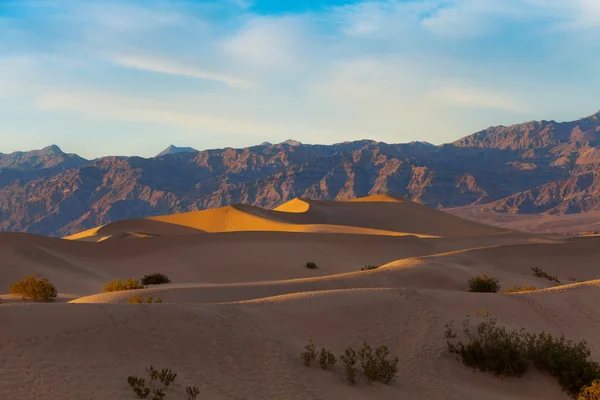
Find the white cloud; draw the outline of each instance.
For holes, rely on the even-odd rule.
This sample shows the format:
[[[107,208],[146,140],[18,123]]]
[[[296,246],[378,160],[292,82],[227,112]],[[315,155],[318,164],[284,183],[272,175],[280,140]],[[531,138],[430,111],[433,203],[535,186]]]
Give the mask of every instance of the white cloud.
[[[457,85],[448,85],[431,91],[425,96],[428,100],[436,103],[442,106],[455,106],[473,109],[493,109],[510,111],[520,113],[526,113],[527,109],[526,105],[506,94],[492,90],[488,90],[479,88],[473,88]]]
[[[218,133],[245,134],[260,135],[264,129],[250,123],[232,118],[221,118],[190,111],[185,111],[168,103],[149,99],[102,93],[78,92],[71,93],[57,92],[49,92],[38,97],[36,104],[40,109],[49,110],[75,111],[96,118],[102,118],[158,124],[175,127],[193,128],[210,132]]]
[[[200,79],[216,81],[235,88],[250,88],[254,86],[253,82],[233,76],[207,71],[197,67],[183,64],[174,61],[149,57],[125,55],[115,55],[114,62],[119,65],[130,68],[150,71],[167,74],[183,76]]]

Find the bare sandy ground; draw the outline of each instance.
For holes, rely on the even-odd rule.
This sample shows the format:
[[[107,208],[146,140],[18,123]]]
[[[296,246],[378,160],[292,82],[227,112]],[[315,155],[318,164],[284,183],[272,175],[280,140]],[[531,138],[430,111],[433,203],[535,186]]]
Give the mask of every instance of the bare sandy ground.
[[[533,235],[480,224],[388,196],[378,196],[351,202],[312,202],[295,200],[273,211],[239,206],[187,214],[117,222],[63,240],[19,234],[0,234],[0,399],[135,399],[124,379],[131,374],[143,375],[145,366],[168,367],[179,373],[182,383],[199,385],[202,399],[568,399],[554,379],[531,370],[522,378],[500,379],[465,368],[445,351],[444,324],[487,309],[508,327],[563,334],[574,340],[587,339],[595,358],[600,360],[600,312],[596,306],[600,298],[600,238],[562,238]],[[386,344],[400,359],[398,379],[390,385],[360,383],[354,388],[343,382],[341,366],[332,372],[304,368],[298,355],[309,339],[340,354],[349,344],[358,347],[366,340],[375,345]],[[32,272],[40,272],[57,286],[60,298],[53,304],[31,303],[6,294],[8,284]],[[140,277],[150,272],[165,272],[174,283],[129,292],[101,293],[101,286],[112,278]],[[542,290],[518,294],[479,294],[467,292],[467,278],[480,272],[498,278],[503,288],[530,283]],[[127,300],[133,293],[162,299],[163,304],[129,305]],[[531,275],[531,267],[538,266],[565,283],[560,286]],[[168,398],[185,399],[183,387],[178,387]],[[361,266],[382,265],[376,270],[360,272]],[[313,260],[319,268],[309,271],[304,264]]]
[[[596,211],[584,213],[562,215],[528,214],[511,214],[480,211],[481,206],[469,206],[465,207],[445,209],[445,211],[459,217],[492,225],[508,229],[534,233],[549,234],[572,235],[592,235],[600,233],[600,212]]]

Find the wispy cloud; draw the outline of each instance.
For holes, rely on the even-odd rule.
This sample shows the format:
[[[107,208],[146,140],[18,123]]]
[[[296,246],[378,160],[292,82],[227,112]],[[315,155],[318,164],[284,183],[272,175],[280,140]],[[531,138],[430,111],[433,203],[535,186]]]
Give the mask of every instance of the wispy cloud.
[[[142,56],[126,55],[116,55],[113,59],[116,64],[126,67],[166,74],[182,76],[205,80],[210,80],[219,82],[235,88],[250,88],[254,86],[254,82],[240,78],[208,71],[189,65],[182,64],[175,61]]]

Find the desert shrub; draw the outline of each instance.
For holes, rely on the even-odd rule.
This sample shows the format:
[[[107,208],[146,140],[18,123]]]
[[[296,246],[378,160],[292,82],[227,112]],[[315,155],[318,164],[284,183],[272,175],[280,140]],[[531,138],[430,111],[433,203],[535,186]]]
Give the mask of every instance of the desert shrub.
[[[454,328],[453,323],[453,321],[451,321],[445,324],[445,336],[447,339],[456,338],[457,334],[457,332]]]
[[[500,288],[499,282],[496,278],[490,277],[486,275],[476,275],[469,279],[468,283],[470,292],[474,292],[497,293]]]
[[[388,360],[389,352],[387,346],[383,345],[379,347],[373,352],[372,347],[365,342],[362,347],[358,352],[359,361],[363,372],[369,383],[377,381],[388,384],[396,378],[397,369],[397,365],[399,361],[398,356]]]
[[[152,400],[161,400],[165,398],[166,396],[166,390],[162,388],[156,388],[152,390]]]
[[[532,291],[537,290],[536,286],[530,285],[527,282],[525,285],[521,286],[516,285],[510,288],[505,290],[504,293],[513,293],[527,291]]]
[[[559,284],[561,284],[561,282],[555,277],[550,275],[541,269],[537,267],[533,267],[532,269],[533,273],[533,276],[540,278],[544,278],[550,281],[555,282]]]
[[[162,300],[159,298],[155,300],[154,300],[153,296],[147,296],[143,298],[137,295],[133,295],[128,298],[128,304],[140,304],[147,303],[145,304],[158,303],[162,303]]]
[[[530,357],[536,367],[540,370],[548,373],[558,379],[560,385],[567,391],[572,394],[576,394],[580,391],[582,387],[589,385],[595,380],[600,379],[600,365],[596,362],[590,359],[591,353],[586,341],[582,341],[578,343],[568,340],[563,336],[555,339],[552,335],[545,333],[529,335],[529,349]]]
[[[328,349],[322,348],[319,354],[319,363],[320,367],[324,370],[330,369],[334,369],[333,368],[337,360],[334,354],[329,350]]]
[[[356,351],[349,346],[345,351],[339,358],[344,365],[346,379],[350,385],[356,385],[356,377],[358,369],[357,364],[358,359]]]
[[[448,350],[460,356],[465,365],[483,371],[505,376],[520,376],[526,371],[528,359],[526,338],[523,331],[509,331],[504,327],[498,327],[496,319],[488,319],[480,323],[477,327],[473,327],[468,318],[463,323],[463,331],[468,340],[466,344],[459,341],[456,345],[448,341]]]
[[[380,267],[381,266],[371,265],[367,265],[363,267],[362,266],[361,271],[363,271],[374,270]]]
[[[127,378],[127,382],[139,398],[147,398],[151,395],[151,400],[161,400],[165,398],[171,385],[176,384],[178,374],[167,368],[160,369],[159,371],[152,366],[146,368],[146,371],[149,378],[149,382],[147,385],[145,379],[134,376],[130,376]],[[193,400],[199,395],[199,389],[195,386],[186,386],[186,392],[188,399]]]
[[[599,400],[600,398],[600,380],[595,380],[595,381],[591,383],[591,384],[584,387],[582,389],[577,398],[579,400]]]
[[[455,344],[448,341],[448,350],[452,353],[457,354],[464,364],[473,368],[503,376],[521,376],[531,364],[557,378],[561,386],[572,395],[576,396],[581,390],[600,378],[600,365],[594,361],[590,359],[591,352],[585,340],[578,343],[567,340],[563,335],[558,339],[547,333],[533,334],[528,333],[523,329],[510,331],[503,327],[497,326],[497,321],[493,318],[486,319],[473,328],[468,317],[463,323],[463,331],[467,338],[466,343],[459,342]]]
[[[307,262],[306,264],[306,268],[310,269],[314,269],[318,268],[316,264],[317,263],[311,262]]]
[[[199,388],[196,386],[187,386],[186,389],[187,400],[195,400],[199,394],[200,392]]]
[[[144,287],[140,282],[140,281],[130,278],[124,281],[119,278],[106,283],[102,288],[104,292],[110,292],[130,290],[139,289],[143,289]]]
[[[153,285],[166,284],[171,282],[170,278],[164,274],[160,273],[153,273],[151,274],[146,275],[141,279],[141,283],[144,285]]]
[[[138,398],[147,398],[152,390],[146,385],[145,379],[134,376],[130,376],[126,379],[128,383]]]
[[[33,300],[54,301],[57,296],[57,289],[45,278],[40,278],[40,274],[30,274],[23,279],[9,286],[9,293],[21,295],[23,299],[28,298]]]
[[[317,354],[316,347],[311,339],[307,345],[305,347],[305,351],[301,352],[301,357],[305,366],[308,367],[316,360]]]

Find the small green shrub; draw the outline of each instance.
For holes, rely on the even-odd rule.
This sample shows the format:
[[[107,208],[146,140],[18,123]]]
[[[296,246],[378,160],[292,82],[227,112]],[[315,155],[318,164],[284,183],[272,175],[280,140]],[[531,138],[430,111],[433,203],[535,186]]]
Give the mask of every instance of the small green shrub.
[[[54,301],[57,296],[57,289],[45,278],[40,278],[40,274],[30,274],[23,279],[9,286],[9,293],[21,295],[23,299],[29,298],[33,300]]]
[[[130,278],[124,281],[119,278],[106,283],[102,288],[104,292],[110,292],[130,290],[139,289],[143,289],[144,287],[140,282],[140,281]]]
[[[361,271],[365,271],[374,270],[380,267],[381,266],[373,265],[367,265],[363,267],[362,266]]]
[[[582,388],[582,389],[577,398],[579,400],[600,400],[600,380],[595,380],[590,384]]]
[[[195,400],[200,393],[200,391],[198,387],[196,386],[187,386],[186,389],[187,400]]]
[[[449,341],[447,343],[450,352],[458,355],[464,364],[473,368],[504,376],[521,376],[531,364],[557,378],[561,386],[572,395],[576,396],[592,385],[591,391],[597,389],[593,387],[593,382],[600,379],[600,364],[590,359],[591,353],[587,344],[584,340],[578,343],[567,340],[563,335],[558,339],[547,333],[533,334],[528,333],[523,329],[510,331],[503,327],[497,326],[497,321],[493,318],[486,319],[473,328],[468,317],[463,323],[463,331],[467,338],[466,343],[460,342],[455,344]],[[444,336],[448,337],[447,330]],[[488,317],[489,313],[484,314]]]
[[[541,269],[537,267],[533,267],[532,269],[533,273],[533,276],[540,278],[544,278],[552,282],[557,282],[555,283],[561,284],[561,282],[555,277],[550,275]]]
[[[495,278],[489,277],[486,275],[476,275],[469,279],[468,283],[470,292],[497,293],[500,288],[499,281]]]
[[[337,360],[335,356],[330,350],[323,348],[322,348],[319,354],[319,363],[320,367],[324,370],[333,369],[334,366]]]
[[[158,303],[162,303],[162,300],[159,298],[155,300],[154,301],[153,296],[146,296],[145,299],[140,296],[136,295],[133,295],[128,298],[128,304],[140,304],[147,303],[145,304]]]
[[[151,274],[146,275],[141,279],[141,283],[144,285],[153,285],[166,284],[171,282],[170,278],[164,274],[160,273],[153,273]]]
[[[306,268],[310,269],[314,269],[318,268],[316,264],[317,263],[311,262],[307,262],[306,264]]]
[[[305,366],[308,367],[316,360],[317,354],[316,347],[311,339],[309,342],[310,343],[305,346],[305,351],[301,352],[301,357]]]
[[[346,379],[350,385],[356,385],[356,377],[358,370],[357,363],[358,359],[356,351],[350,347],[348,347],[343,354],[339,358],[344,365],[345,371],[345,375]]]
[[[510,288],[505,290],[504,293],[509,294],[509,293],[513,293],[527,291],[533,291],[537,290],[536,286],[530,285],[527,282],[525,285],[521,286],[516,285]]]

